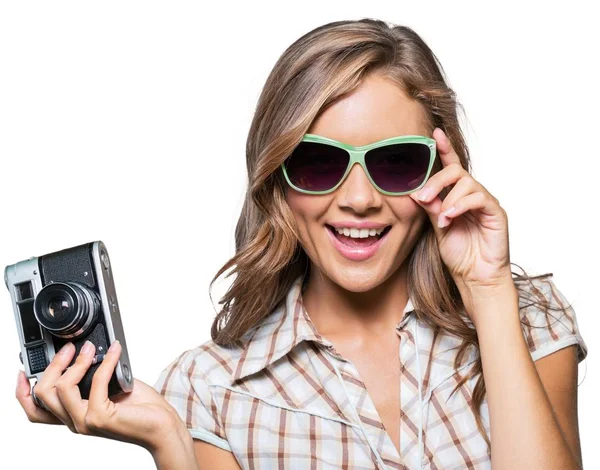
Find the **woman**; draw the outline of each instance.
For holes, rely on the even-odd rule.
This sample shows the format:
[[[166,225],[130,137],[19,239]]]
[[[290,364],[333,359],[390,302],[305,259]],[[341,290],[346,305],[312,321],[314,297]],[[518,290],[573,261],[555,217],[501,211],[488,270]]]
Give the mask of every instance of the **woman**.
[[[65,423],[75,432],[105,436],[142,445],[151,452],[159,468],[407,468],[508,468],[576,468],[581,465],[576,406],[577,364],[588,354],[573,311],[551,280],[551,275],[513,277],[510,267],[507,217],[498,200],[470,175],[469,153],[457,119],[458,104],[433,53],[412,29],[369,19],[329,23],[304,35],[285,51],[266,82],[250,131],[247,148],[249,187],[236,232],[236,254],[217,274],[212,282],[231,267],[237,275],[212,326],[212,340],[179,355],[162,373],[153,388],[137,380],[133,393],[110,402],[105,389],[118,357],[118,345],[96,372],[89,402],[81,400],[76,385],[89,366],[94,351],[84,354],[62,375],[74,352],[57,355],[37,386],[36,394],[49,411],[34,406],[26,379],[20,376],[17,394],[31,421]]]

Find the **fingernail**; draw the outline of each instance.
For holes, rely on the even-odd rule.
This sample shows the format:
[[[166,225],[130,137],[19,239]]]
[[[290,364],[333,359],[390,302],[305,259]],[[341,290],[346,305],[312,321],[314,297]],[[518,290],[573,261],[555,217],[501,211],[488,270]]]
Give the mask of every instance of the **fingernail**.
[[[108,350],[108,352],[113,352],[117,350],[118,344],[120,344],[119,340],[115,340],[111,345]]]
[[[442,215],[447,216],[455,212],[456,208],[453,206],[451,206],[451,207],[441,213]]]
[[[68,342],[60,349],[58,354],[63,355],[69,354],[72,343],[73,342]]]
[[[427,187],[420,189],[419,195],[418,197],[420,201],[424,201],[428,199],[431,193],[431,189]]]
[[[87,340],[81,350],[80,354],[85,354],[89,353],[92,349],[92,342],[91,342],[88,340]]]
[[[449,219],[445,217],[442,215],[441,214],[438,218],[438,228],[442,228],[446,227],[450,223]]]

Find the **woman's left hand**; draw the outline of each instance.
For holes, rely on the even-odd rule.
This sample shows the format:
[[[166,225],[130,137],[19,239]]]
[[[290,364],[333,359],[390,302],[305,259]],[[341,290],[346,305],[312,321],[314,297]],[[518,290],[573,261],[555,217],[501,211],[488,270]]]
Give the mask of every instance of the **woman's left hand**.
[[[455,282],[461,291],[492,287],[512,283],[512,276],[510,268],[508,226],[507,215],[497,199],[492,195],[462,167],[459,158],[443,131],[437,127],[433,133],[443,168],[437,173],[429,178],[422,190],[429,189],[430,193],[425,201],[419,200],[420,191],[411,193],[410,197],[427,211],[434,229],[442,259],[449,270]],[[443,189],[449,185],[454,185],[443,201],[438,196]],[[441,214],[454,206],[455,210],[446,216]],[[438,219],[443,226],[438,228]]]

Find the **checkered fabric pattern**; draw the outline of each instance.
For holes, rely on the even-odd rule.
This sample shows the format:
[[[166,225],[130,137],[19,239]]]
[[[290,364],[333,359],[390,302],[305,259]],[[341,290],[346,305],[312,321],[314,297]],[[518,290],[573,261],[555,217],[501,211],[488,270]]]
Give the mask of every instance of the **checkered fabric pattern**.
[[[356,367],[336,351],[332,343],[318,333],[302,303],[302,277],[298,277],[281,305],[258,325],[248,331],[235,347],[221,347],[211,340],[184,352],[164,369],[154,386],[177,411],[195,439],[201,439],[232,452],[242,469],[440,469],[491,469],[491,461],[484,438],[479,432],[469,404],[477,377],[470,379],[451,395],[451,391],[479,357],[476,347],[468,348],[466,358],[457,370],[453,368],[454,357],[462,340],[449,334],[441,334],[433,346],[433,330],[417,319],[410,298],[396,330],[399,337],[401,415],[399,453],[389,437]],[[579,363],[587,356],[587,346],[580,334],[574,310],[570,307],[564,313],[551,311],[555,318],[548,322],[542,311],[520,298],[523,333],[534,361],[568,345],[576,345]],[[534,283],[554,305],[569,305],[550,278],[537,278]],[[483,401],[481,412],[488,437],[490,428],[487,401]],[[433,347],[433,359],[429,362],[429,351]]]

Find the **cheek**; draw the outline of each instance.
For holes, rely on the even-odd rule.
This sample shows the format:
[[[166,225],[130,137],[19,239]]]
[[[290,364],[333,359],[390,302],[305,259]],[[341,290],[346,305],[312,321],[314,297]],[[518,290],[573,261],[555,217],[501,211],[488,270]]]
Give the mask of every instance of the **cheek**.
[[[294,218],[298,232],[299,241],[309,256],[313,256],[317,250],[316,246],[322,243],[325,232],[324,224],[333,199],[328,195],[321,195],[319,196],[303,194],[291,189],[286,195],[286,200]]]
[[[403,244],[413,245],[421,235],[424,227],[428,222],[429,217],[426,211],[419,205],[407,196],[408,200],[396,203],[391,206],[396,222],[401,228],[395,233],[404,241],[400,242]]]
[[[320,213],[318,204],[315,204],[315,196],[307,195],[291,190],[286,193],[286,200],[293,215],[301,237],[306,238],[308,234],[309,227],[317,221]]]
[[[286,195],[286,200],[291,211],[299,228],[302,232],[302,226],[305,222],[307,214],[309,212],[309,208],[306,200],[302,196],[297,193],[293,191],[289,191]]]
[[[402,196],[400,200],[394,201],[389,204],[394,214],[397,221],[402,224],[414,223],[418,223],[422,224],[428,217],[427,212],[417,203],[408,196]]]
[[[306,224],[311,223],[319,223],[326,213],[329,205],[329,199],[327,195],[319,196],[303,194],[296,191],[291,190],[286,193],[286,200],[297,222]]]

